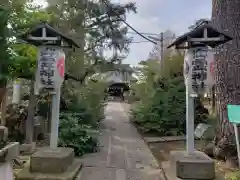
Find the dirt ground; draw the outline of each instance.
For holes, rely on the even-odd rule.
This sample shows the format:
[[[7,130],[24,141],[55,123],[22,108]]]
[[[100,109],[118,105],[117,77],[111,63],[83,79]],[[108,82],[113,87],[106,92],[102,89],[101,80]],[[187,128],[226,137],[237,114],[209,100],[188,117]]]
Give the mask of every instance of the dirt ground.
[[[184,150],[186,146],[186,145],[185,141],[173,141],[169,142],[151,143],[149,143],[149,147],[158,162],[160,167],[161,167],[162,162],[170,160],[169,159],[170,151],[175,150]],[[225,162],[219,161],[216,160],[215,163],[216,167],[216,171],[217,179],[225,180],[226,179],[230,180],[234,179],[231,174],[235,173],[239,170],[235,169],[232,169],[227,166]],[[203,148],[203,143],[200,141],[195,141],[195,145],[196,149],[201,150],[202,146]]]
[[[160,167],[161,167],[162,162],[170,160],[169,159],[170,151],[175,150],[184,150],[186,146],[186,145],[185,141],[180,140],[180,141],[159,142],[155,143],[148,143],[148,145],[152,153],[155,157]],[[216,160],[215,163],[216,169],[217,179],[221,179],[226,180],[224,179],[231,180],[236,180],[240,179],[240,175],[239,174],[239,178],[235,175],[233,174],[238,173],[239,170],[235,169],[232,169],[227,166],[225,162]],[[195,146],[197,150],[201,150],[203,146],[204,148],[204,143],[199,140],[195,140]],[[128,112],[130,108],[130,104],[124,103],[122,103],[122,105],[126,112]],[[144,137],[155,137],[155,135],[143,134],[141,135]]]
[[[186,146],[185,142],[183,141],[172,141],[168,142],[152,143],[149,143],[149,147],[153,154],[155,156],[159,163],[160,164],[164,161],[168,161],[169,159],[170,151],[184,150]],[[195,141],[195,145],[196,149],[200,150],[201,148],[201,142],[199,141]]]

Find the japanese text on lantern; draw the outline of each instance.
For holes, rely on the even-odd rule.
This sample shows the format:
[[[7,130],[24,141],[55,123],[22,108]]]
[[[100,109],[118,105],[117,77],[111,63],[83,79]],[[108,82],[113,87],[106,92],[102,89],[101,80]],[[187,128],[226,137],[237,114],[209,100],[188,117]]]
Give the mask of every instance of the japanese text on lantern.
[[[207,78],[207,55],[208,51],[207,48],[196,48],[193,52],[192,70],[192,87],[196,92],[201,91],[205,86],[204,82]]]
[[[46,49],[45,51],[41,51],[40,55],[39,64],[39,73],[41,84],[46,88],[54,88],[54,79],[53,81],[55,71],[54,67],[55,61],[55,54],[54,49]]]

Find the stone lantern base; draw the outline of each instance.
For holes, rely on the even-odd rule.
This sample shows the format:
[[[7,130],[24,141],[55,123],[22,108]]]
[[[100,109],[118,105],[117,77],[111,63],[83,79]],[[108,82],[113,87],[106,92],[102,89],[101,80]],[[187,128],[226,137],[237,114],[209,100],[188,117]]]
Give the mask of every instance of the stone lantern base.
[[[74,150],[70,148],[58,148],[53,150],[49,148],[44,148],[36,152],[31,156],[30,161],[22,171],[20,171],[16,178],[18,179],[16,180],[36,180],[34,179],[43,180],[73,180],[76,176],[80,170],[82,166],[81,162],[78,160],[74,160]]]
[[[166,175],[169,180],[189,179],[202,180],[210,180],[215,179],[215,165],[214,160],[213,160],[204,153],[199,151],[195,151],[192,155],[188,155],[186,151],[171,151],[170,156],[170,161],[167,162],[162,164],[163,169]]]

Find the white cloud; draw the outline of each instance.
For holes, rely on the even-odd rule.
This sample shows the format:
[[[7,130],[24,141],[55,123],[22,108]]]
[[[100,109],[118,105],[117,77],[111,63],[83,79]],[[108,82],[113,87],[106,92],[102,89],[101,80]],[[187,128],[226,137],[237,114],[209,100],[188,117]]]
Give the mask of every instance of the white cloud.
[[[196,20],[201,18],[210,17],[211,4],[211,0],[202,0],[201,2],[197,0],[186,0],[182,1],[170,0],[137,0],[137,14],[129,14],[127,17],[127,22],[140,32],[155,33],[159,34],[163,31],[170,30],[176,33],[176,34],[180,34],[188,30],[188,27]],[[126,60],[124,61],[125,63],[136,64],[142,60],[146,60],[148,56],[153,47],[153,43],[142,43],[138,44],[130,44],[130,53]],[[138,41],[143,40],[140,36],[134,35],[134,41]],[[118,0],[118,2],[128,2],[132,0]]]

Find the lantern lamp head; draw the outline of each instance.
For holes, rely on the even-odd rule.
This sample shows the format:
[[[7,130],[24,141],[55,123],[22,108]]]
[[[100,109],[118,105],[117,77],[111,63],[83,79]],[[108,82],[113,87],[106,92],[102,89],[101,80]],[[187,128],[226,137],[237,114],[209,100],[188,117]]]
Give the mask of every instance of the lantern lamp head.
[[[74,48],[74,47],[78,48],[80,47],[72,38],[68,37],[61,32],[55,28],[44,22],[44,23],[39,24],[34,28],[24,34],[21,35],[17,38],[19,38],[25,42],[37,46],[42,46],[47,45],[63,47],[70,48]]]
[[[192,30],[178,37],[173,43],[168,46],[168,48],[174,47],[177,49],[186,49],[203,46],[209,46],[212,48],[214,48],[231,40],[233,38],[224,33],[217,30],[213,27],[209,21],[205,21],[205,22],[201,24]]]

